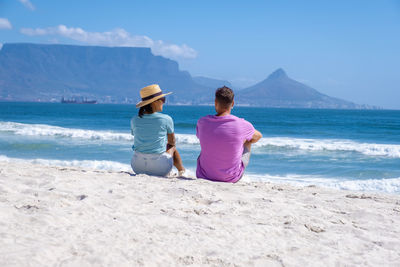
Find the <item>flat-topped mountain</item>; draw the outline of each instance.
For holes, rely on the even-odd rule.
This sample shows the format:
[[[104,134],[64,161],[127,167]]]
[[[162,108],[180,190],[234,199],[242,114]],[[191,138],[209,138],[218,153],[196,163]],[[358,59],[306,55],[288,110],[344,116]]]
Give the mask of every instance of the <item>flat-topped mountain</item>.
[[[204,77],[192,77],[188,72],[180,70],[177,62],[163,57],[153,55],[150,48],[81,46],[71,45],[51,45],[18,43],[20,44],[4,44],[0,52],[0,101],[60,101],[62,97],[68,98],[77,97],[97,100],[100,103],[136,103],[139,99],[139,89],[149,84],[158,83],[165,92],[174,92],[168,98],[168,103],[194,105],[213,104],[215,88],[225,85],[230,86],[230,82]],[[330,97],[290,78],[280,69],[273,73],[265,80],[253,86],[236,92],[236,103],[241,105],[275,107],[350,108],[366,108],[350,102]]]
[[[80,46],[68,45],[16,44],[4,44],[0,52],[0,99],[22,101],[28,101],[39,100],[48,101],[53,98],[59,100],[62,96],[66,97],[79,96],[90,98],[120,102],[127,100],[134,102],[138,101],[140,88],[153,83],[158,83],[163,90],[175,92],[168,98],[175,103],[197,103],[202,100],[200,96],[197,100],[196,96],[203,95],[207,88],[194,82],[190,74],[185,71],[180,71],[177,62],[160,56],[154,56],[149,48]]]

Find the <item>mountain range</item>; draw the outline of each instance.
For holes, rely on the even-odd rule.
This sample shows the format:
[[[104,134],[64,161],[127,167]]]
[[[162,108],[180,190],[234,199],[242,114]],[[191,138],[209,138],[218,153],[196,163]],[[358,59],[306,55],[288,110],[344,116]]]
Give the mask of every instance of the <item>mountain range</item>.
[[[186,71],[181,71],[177,62],[160,56],[154,56],[149,48],[123,47],[108,47],[17,43],[15,44],[4,44],[0,52],[0,101],[58,101],[63,97],[67,98],[80,97],[95,99],[101,103],[135,103],[139,101],[139,89],[149,84],[158,83],[165,92],[174,92],[168,98],[169,104],[197,105],[213,104],[215,89],[224,85],[231,86],[230,82],[206,77],[193,77]],[[369,108],[368,106],[355,104],[351,102],[327,96],[308,86],[289,78],[283,69],[278,69],[261,82],[252,86],[236,92],[235,101],[238,105],[254,106],[298,108],[333,108],[352,109]]]

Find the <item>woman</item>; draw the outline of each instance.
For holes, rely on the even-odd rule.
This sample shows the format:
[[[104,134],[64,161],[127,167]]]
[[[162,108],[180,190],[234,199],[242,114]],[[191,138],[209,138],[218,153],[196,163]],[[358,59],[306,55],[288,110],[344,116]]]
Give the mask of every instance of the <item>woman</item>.
[[[160,88],[156,83],[140,89],[140,95],[142,100],[135,106],[139,108],[138,116],[131,118],[131,132],[134,137],[134,147],[133,145],[134,154],[131,161],[131,165],[134,172],[138,174],[142,173],[150,175],[165,176],[169,173],[174,165],[179,170],[179,176],[182,176],[185,170],[182,164],[181,158],[175,146],[175,140],[173,120],[170,116],[161,113],[165,100],[165,96],[172,93],[163,94]]]

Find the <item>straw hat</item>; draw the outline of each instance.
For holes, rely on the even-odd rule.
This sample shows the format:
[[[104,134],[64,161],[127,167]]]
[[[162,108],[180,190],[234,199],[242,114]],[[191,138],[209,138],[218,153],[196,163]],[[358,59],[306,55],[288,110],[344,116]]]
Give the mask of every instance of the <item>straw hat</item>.
[[[153,84],[143,88],[140,90],[140,94],[142,101],[136,104],[136,108],[139,108],[146,105],[151,103],[163,97],[172,93],[173,92],[171,92],[164,94],[162,92],[158,84]]]

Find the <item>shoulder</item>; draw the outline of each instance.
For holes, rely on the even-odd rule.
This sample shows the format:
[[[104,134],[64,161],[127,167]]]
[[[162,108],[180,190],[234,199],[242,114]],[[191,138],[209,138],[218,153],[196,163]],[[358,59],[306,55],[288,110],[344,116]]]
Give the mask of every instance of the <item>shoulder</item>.
[[[166,114],[162,113],[158,113],[160,116],[161,117],[168,120],[172,120],[172,117]]]
[[[238,117],[234,115],[231,114],[229,115],[230,119],[237,121],[244,121],[245,119]]]
[[[241,122],[245,122],[250,123],[248,121],[243,118],[238,117],[234,115],[231,115],[231,118],[237,121]]]
[[[214,116],[212,115],[207,115],[202,117],[197,121],[207,121],[211,119],[213,119]]]
[[[205,122],[210,121],[210,119],[212,116],[213,115],[209,115],[202,117],[199,119],[198,118],[197,124],[207,123]]]
[[[173,121],[172,117],[166,114],[160,113],[156,113],[157,118],[168,123],[173,123]]]
[[[206,118],[207,117],[203,117],[199,118],[197,122],[199,123],[200,122],[204,121]]]
[[[236,116],[232,115],[231,115],[234,120],[238,123],[242,125],[247,125],[245,126],[253,127],[252,123],[251,123],[243,118],[240,118]]]

